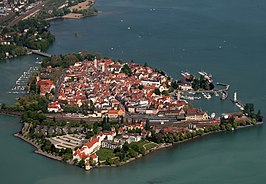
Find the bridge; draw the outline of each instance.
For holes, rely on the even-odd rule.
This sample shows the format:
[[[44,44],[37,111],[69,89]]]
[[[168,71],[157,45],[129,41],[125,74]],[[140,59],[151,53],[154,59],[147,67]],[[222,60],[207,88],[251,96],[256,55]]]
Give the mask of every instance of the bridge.
[[[35,54],[46,57],[50,57],[53,56],[47,53],[42,52],[39,50],[31,50],[32,53]]]

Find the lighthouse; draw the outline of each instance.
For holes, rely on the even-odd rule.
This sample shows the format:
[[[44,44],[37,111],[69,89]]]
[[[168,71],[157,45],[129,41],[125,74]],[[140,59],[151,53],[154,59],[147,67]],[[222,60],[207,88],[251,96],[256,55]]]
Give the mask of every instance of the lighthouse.
[[[97,70],[97,61],[96,56],[93,62],[94,62],[94,66]]]

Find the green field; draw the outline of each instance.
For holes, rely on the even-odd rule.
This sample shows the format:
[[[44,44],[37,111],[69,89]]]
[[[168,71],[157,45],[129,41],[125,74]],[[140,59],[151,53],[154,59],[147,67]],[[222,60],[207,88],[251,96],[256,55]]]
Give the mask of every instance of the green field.
[[[137,145],[140,147],[145,147],[143,148],[147,151],[157,146],[157,144],[152,142],[150,142],[146,140],[140,140],[142,141],[131,143],[130,145],[136,144]]]
[[[112,158],[115,157],[115,154],[114,154],[112,149],[101,148],[101,149],[96,152],[96,154],[97,154],[100,161],[104,161],[108,158]]]
[[[157,144],[152,142],[150,142],[148,143],[144,145],[143,145],[146,150],[149,150],[157,146]]]

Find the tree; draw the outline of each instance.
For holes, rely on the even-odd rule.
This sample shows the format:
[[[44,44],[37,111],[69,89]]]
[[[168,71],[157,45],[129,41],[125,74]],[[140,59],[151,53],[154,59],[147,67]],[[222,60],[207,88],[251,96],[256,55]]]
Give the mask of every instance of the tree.
[[[131,144],[130,148],[131,146],[131,150],[132,149],[137,152],[140,152],[140,146],[137,144]]]
[[[161,95],[161,93],[159,89],[160,88],[156,88],[154,91],[155,94],[157,95]]]
[[[1,104],[1,109],[6,109],[7,107],[5,103]]]
[[[139,90],[141,90],[145,87],[144,86],[140,84],[138,87]]]
[[[66,153],[63,155],[63,159],[66,160],[72,160],[73,158],[73,157],[72,153]]]
[[[149,131],[150,129],[150,123],[148,119],[147,119],[145,124],[145,128],[144,126],[145,130]]]
[[[133,158],[137,156],[139,154],[137,152],[132,149],[129,149],[128,154],[131,158]]]
[[[73,162],[76,166],[78,164],[78,160],[76,159],[74,159]]]
[[[97,122],[96,121],[93,125],[93,132],[94,134],[98,134],[100,132],[99,127],[99,123]]]
[[[52,143],[48,140],[45,139],[44,144],[42,146],[42,150],[49,152],[51,151],[51,149]]]
[[[233,117],[232,115],[229,119],[229,123],[233,125],[235,121],[234,115]]]
[[[122,145],[122,150],[126,152],[129,150],[129,146],[128,142],[125,142],[123,146]]]
[[[192,83],[192,88],[196,91],[200,89],[200,81],[198,79],[194,79]]]
[[[204,80],[206,81],[202,82],[202,88],[206,90],[210,90],[210,86],[208,81]]]
[[[125,66],[124,64],[121,70],[121,72],[125,73],[126,75],[131,76],[132,74],[132,72],[130,68],[126,63]]]
[[[254,111],[254,104],[250,103],[247,103],[244,107],[244,112],[249,114],[250,116]]]
[[[163,95],[168,96],[169,96],[169,92],[167,90],[163,90],[162,93]]]
[[[82,168],[86,167],[85,166],[85,160],[83,159],[81,159],[78,164],[78,166],[80,166]]]
[[[259,109],[256,115],[256,119],[258,122],[262,122],[263,120],[263,116],[261,115],[261,111]]]
[[[93,131],[88,131],[86,135],[86,139],[90,139],[91,137],[95,135]]]
[[[108,165],[112,165],[113,163],[112,157],[111,159],[109,156],[106,160],[106,164]]]
[[[231,131],[232,129],[232,125],[228,123],[228,125],[227,123],[225,127],[227,131]]]
[[[176,81],[173,81],[171,84],[172,88],[177,89],[178,87],[178,85]]]

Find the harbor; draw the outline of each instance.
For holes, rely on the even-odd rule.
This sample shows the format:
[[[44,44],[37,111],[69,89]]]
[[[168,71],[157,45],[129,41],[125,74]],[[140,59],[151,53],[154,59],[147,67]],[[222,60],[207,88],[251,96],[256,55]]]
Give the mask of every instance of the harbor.
[[[32,74],[38,71],[38,67],[37,67],[31,66],[33,67],[30,67],[27,71],[23,72],[23,74],[16,80],[15,85],[8,93],[13,94],[27,94],[29,92],[27,88],[28,86],[28,82],[29,78],[33,75]]]
[[[226,100],[228,97],[229,92],[230,84],[223,83],[217,82],[214,85],[213,82],[214,82],[212,74],[202,71],[201,71],[197,73],[201,76],[198,78],[194,75],[186,71],[187,72],[182,72],[180,73],[183,78],[179,81],[181,87],[180,88],[180,99],[189,100],[196,100],[205,99],[209,100],[213,97],[220,97],[220,100]],[[200,89],[196,89],[195,84],[198,80],[201,86],[201,83],[205,82],[205,89],[200,87],[198,88]]]

